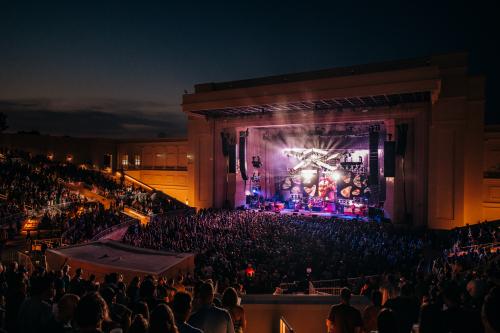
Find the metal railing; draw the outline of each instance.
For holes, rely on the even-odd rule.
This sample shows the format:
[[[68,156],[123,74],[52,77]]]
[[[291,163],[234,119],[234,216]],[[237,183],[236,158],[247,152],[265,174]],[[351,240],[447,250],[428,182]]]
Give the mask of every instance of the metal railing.
[[[135,224],[133,223],[137,223],[137,219],[131,218],[133,217],[128,217],[125,221],[119,224],[106,229],[100,232],[93,237],[92,236],[91,241],[96,241],[115,231],[125,227],[130,227],[128,226]]]
[[[494,253],[499,252],[500,248],[500,242],[494,242],[490,243],[480,244],[475,245],[460,247],[458,249],[448,253],[448,257],[451,257],[462,256],[472,252],[477,252],[480,250],[488,249],[491,253]]]
[[[127,167],[123,166],[124,171],[125,170],[156,170],[177,171],[187,171],[187,166],[155,166],[141,165],[137,166],[133,165],[128,165]]]
[[[334,296],[340,296],[341,290],[344,288],[337,287],[335,288],[316,288],[312,289],[309,294],[315,295]]]
[[[367,279],[378,278],[380,275],[372,275],[368,276],[344,279],[321,280],[311,281],[309,284],[309,294],[320,295],[340,295],[340,291],[343,287],[348,286],[352,287],[360,283],[363,279]],[[296,281],[289,283],[280,283],[279,288],[281,293],[286,293],[290,291],[297,290],[298,286],[301,284],[300,281]]]
[[[289,324],[283,316],[281,316],[280,319],[280,324],[279,322],[280,329],[280,333],[293,333],[295,332],[291,325]]]

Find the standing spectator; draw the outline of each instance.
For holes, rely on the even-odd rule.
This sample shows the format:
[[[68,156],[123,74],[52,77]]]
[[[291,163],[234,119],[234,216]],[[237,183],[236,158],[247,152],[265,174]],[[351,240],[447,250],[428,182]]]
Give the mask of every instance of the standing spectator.
[[[70,286],[71,277],[69,273],[70,269],[70,266],[66,264],[65,264],[62,269],[62,280],[64,284],[63,287],[65,291],[68,291]]]
[[[80,296],[83,295],[84,290],[85,288],[84,284],[85,282],[83,279],[83,269],[81,268],[77,268],[75,272],[75,276],[71,279],[69,286],[69,292]]]
[[[371,294],[371,300],[372,304],[366,307],[364,311],[363,310],[363,315],[362,320],[363,318],[364,331],[369,333],[369,332],[377,330],[377,317],[381,309],[382,296],[381,292],[377,290],[373,290]]]
[[[500,309],[500,288],[494,287],[489,293],[486,297],[482,309],[482,320],[484,327],[486,333],[496,333],[500,332],[500,315],[499,317]]]
[[[192,300],[191,295],[185,292],[179,292],[175,294],[173,299],[172,306],[176,323],[180,333],[204,333],[201,330],[189,325],[186,321],[190,314],[192,307]]]
[[[343,288],[340,295],[341,303],[331,307],[326,323],[327,323],[327,328],[329,333],[360,333],[363,325],[360,312],[355,308],[350,305],[351,291],[347,288]]]
[[[378,333],[397,333],[399,332],[397,324],[397,322],[395,314],[391,309],[387,308],[382,310],[379,314],[377,318],[377,327]],[[408,333],[410,332],[409,330]]]
[[[179,333],[179,332],[175,323],[174,315],[168,306],[164,304],[158,304],[151,314],[149,328],[149,333]]]
[[[75,313],[78,303],[80,299],[77,295],[71,294],[66,294],[58,301],[55,315],[52,319],[48,325],[49,326],[45,329],[49,332],[58,333],[71,333],[74,329],[73,325],[73,321]]]
[[[231,317],[228,311],[217,307],[213,305],[214,297],[214,290],[212,284],[205,282],[199,286],[196,297],[200,305],[199,309],[191,316],[188,322],[191,325],[204,331],[204,333],[234,333],[234,328]]]
[[[246,321],[244,308],[238,304],[238,297],[237,293],[235,289],[230,287],[225,290],[222,297],[222,304],[225,309],[229,311],[232,319],[235,333],[243,333],[246,326]]]
[[[32,278],[30,291],[31,293],[31,297],[26,299],[21,306],[18,316],[18,328],[20,333],[26,333],[45,332],[46,327],[52,318],[52,309],[51,302],[55,294],[54,286],[52,278],[46,274]]]
[[[141,314],[139,314],[135,316],[134,320],[133,320],[129,330],[128,333],[148,333],[149,327],[148,320],[144,318]]]
[[[400,291],[400,295],[394,298],[389,299],[384,305],[385,308],[389,308],[393,311],[397,321],[398,327],[398,332],[402,333],[406,333],[411,331],[414,324],[418,321],[419,309],[419,305],[417,300],[413,295],[413,289],[409,283],[404,283],[401,287]]]
[[[24,301],[26,297],[27,289],[27,285],[23,275],[17,272],[10,275],[7,280],[8,286],[6,294],[6,302],[5,327],[9,333],[14,333],[18,332],[17,325],[17,317],[20,308]]]
[[[101,327],[104,321],[108,319],[108,311],[106,303],[104,299],[97,293],[93,292],[85,295],[80,301],[76,309],[75,316],[75,321],[80,333],[89,333],[102,332]]]

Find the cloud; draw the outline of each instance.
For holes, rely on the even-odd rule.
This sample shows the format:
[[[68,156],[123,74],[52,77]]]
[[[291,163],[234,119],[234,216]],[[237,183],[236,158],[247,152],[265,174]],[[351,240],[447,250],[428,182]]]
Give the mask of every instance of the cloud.
[[[136,138],[149,138],[156,137],[160,132],[164,132],[170,137],[186,137],[186,117],[180,110],[179,106],[151,101],[123,100],[87,100],[79,101],[39,99],[27,99],[25,100],[0,100],[0,112],[6,113],[10,132],[37,130],[41,133],[55,135],[66,135],[78,137]]]

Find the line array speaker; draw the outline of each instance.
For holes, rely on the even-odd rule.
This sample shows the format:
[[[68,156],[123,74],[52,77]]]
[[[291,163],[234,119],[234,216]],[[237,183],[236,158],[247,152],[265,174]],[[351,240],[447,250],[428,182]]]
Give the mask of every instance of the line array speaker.
[[[393,141],[385,141],[384,144],[384,177],[395,177],[395,169],[396,163],[395,159],[396,143]]]
[[[247,172],[246,153],[246,145],[247,135],[248,135],[246,131],[240,131],[239,136],[239,165],[241,176],[244,181],[248,180]]]
[[[379,174],[378,168],[379,170],[378,152],[379,132],[375,131],[370,131],[369,136],[369,186],[378,185],[379,181],[378,172]]]
[[[407,140],[408,124],[398,124],[397,127],[397,133],[398,133],[397,138],[397,142],[396,155],[404,157],[406,153]]]

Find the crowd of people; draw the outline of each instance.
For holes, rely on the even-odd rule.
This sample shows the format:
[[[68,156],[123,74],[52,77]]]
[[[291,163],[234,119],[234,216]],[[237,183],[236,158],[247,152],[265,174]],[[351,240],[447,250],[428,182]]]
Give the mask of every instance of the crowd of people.
[[[177,252],[193,252],[197,254],[196,259],[197,275],[202,278],[211,278],[223,285],[244,282],[249,292],[273,292],[274,288],[281,282],[309,279],[329,279],[358,276],[362,274],[375,274],[396,268],[406,270],[417,264],[424,247],[433,246],[424,233],[394,228],[391,224],[369,223],[358,221],[347,221],[332,217],[297,216],[248,211],[212,211],[206,210],[193,215],[173,216],[159,216],[145,226],[136,225],[131,227],[124,238],[125,242],[135,246]],[[248,270],[256,272],[248,276]]]
[[[49,164],[50,171],[68,182],[85,184],[89,189],[102,196],[111,199],[119,207],[130,206],[142,213],[149,215],[154,214],[161,214],[171,210],[184,208],[184,205],[178,201],[159,192],[145,190],[140,187],[129,184],[125,184],[124,178],[116,179],[102,173],[102,172],[68,163],[61,164],[61,163],[54,162]]]
[[[100,282],[92,275],[87,278],[81,268],[74,269],[65,264],[57,271],[47,271],[40,267],[30,275],[15,263],[4,267],[0,264],[0,286],[1,326],[8,332],[142,332],[146,333],[167,332],[225,332],[244,332],[246,325],[244,305],[240,306],[240,300],[246,292],[245,286],[237,284],[222,286],[211,279],[181,275],[175,279],[147,276],[143,278],[136,277],[127,284],[119,273],[111,273]],[[445,234],[450,246],[442,248],[440,253],[427,263],[421,259],[404,269],[399,266],[387,268],[388,273],[364,279],[358,294],[370,300],[370,304],[360,309],[350,305],[351,291],[345,287],[340,294],[341,302],[333,306],[325,315],[327,332],[350,332],[408,333],[417,327],[420,333],[500,332],[500,259],[497,252],[482,246],[498,239],[481,240],[476,237],[487,230],[493,230],[490,223],[469,228],[462,228]],[[467,251],[454,251],[454,243],[461,239]],[[194,286],[193,294],[186,292],[186,286]],[[250,213],[238,212],[240,218]],[[493,232],[491,237],[497,237],[498,232]],[[461,238],[465,231],[467,238]],[[330,221],[320,223],[340,223]],[[475,244],[474,249],[468,244]]]
[[[314,292],[309,281],[340,279],[342,285],[371,300],[371,305],[361,311],[349,306],[351,291],[345,288],[341,294],[342,303],[332,308],[327,317],[328,332],[373,331],[407,333],[417,324],[420,332],[500,332],[498,318],[499,304],[500,262],[497,250],[500,237],[499,223],[484,223],[442,232],[405,228],[386,223],[369,222],[330,217],[276,214],[268,212],[217,210],[202,210],[195,214],[163,214],[168,211],[186,208],[183,204],[159,192],[149,192],[95,171],[18,152],[3,152],[0,167],[0,219],[11,235],[19,231],[21,221],[30,214],[38,214],[41,227],[59,227],[65,244],[77,244],[91,239],[100,232],[123,221],[122,209],[127,206],[152,217],[147,225],[135,224],[129,227],[122,241],[134,246],[174,252],[195,252],[195,275],[169,280],[159,277],[136,278],[127,285],[118,273],[109,274],[102,282],[91,276],[86,280],[80,267],[73,274],[67,264],[55,272],[38,267],[31,276],[15,263],[0,267],[0,326],[8,332],[136,332],[243,332],[246,322],[244,310],[238,303],[243,293],[273,293],[281,283],[299,281],[295,290],[304,293]],[[82,185],[114,202],[110,208],[88,200],[68,187],[66,183]],[[195,286],[193,295],[185,292],[184,285]],[[360,277],[351,284],[347,277]]]
[[[49,271],[39,268],[30,275],[14,261],[6,267],[0,265],[0,331],[11,333],[62,332],[72,333],[83,332],[164,333],[243,333],[246,326],[246,318],[237,289],[229,287],[217,298],[211,281],[201,281],[195,286],[193,294],[186,292],[181,279],[175,280],[157,279],[151,276],[135,278],[128,284],[123,281],[123,277],[117,273],[106,275],[103,281],[99,281],[92,275],[85,279],[83,269],[77,268],[73,274],[71,266],[65,265],[56,271]]]
[[[441,253],[426,265],[421,263],[406,273],[398,271],[375,278],[366,279],[360,291],[361,295],[371,299],[371,304],[360,311],[349,305],[350,291],[346,289],[341,292],[342,303],[333,307],[327,319],[328,332],[354,332],[354,327],[358,327],[360,331],[369,332],[376,330],[381,333],[387,332],[410,333],[415,326],[420,333],[471,332],[500,332],[500,257],[498,253],[498,227],[496,223],[490,223],[460,228],[446,234],[453,246],[442,249]],[[457,241],[464,246],[460,249],[456,248]],[[497,247],[483,246],[493,242]],[[350,327],[347,331],[338,327]],[[486,231],[490,236],[484,237]]]
[[[101,232],[125,221],[128,217],[120,212],[120,211],[113,208],[109,209],[105,209],[103,205],[98,203],[82,207],[82,211],[75,212],[70,216],[63,219],[66,224],[64,230],[66,231],[62,234],[63,242],[66,244],[75,244],[84,242],[91,239]]]
[[[25,152],[3,149],[1,153],[0,168],[0,223],[2,227],[0,231],[1,244],[13,237],[21,230],[21,222],[27,218],[40,219],[39,227],[46,229],[59,229],[66,232],[68,242],[73,243],[87,240],[98,232],[122,219],[119,213],[127,206],[147,215],[162,214],[172,210],[186,208],[184,204],[162,193],[155,191],[147,191],[126,182],[122,179],[118,180],[99,171],[69,163],[53,161],[44,156],[33,156]],[[87,198],[83,196],[75,187],[90,190],[108,199],[112,203],[109,209],[89,207]]]

